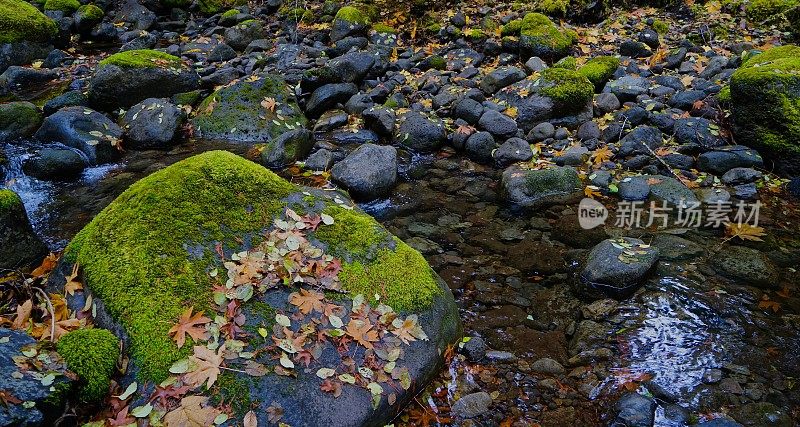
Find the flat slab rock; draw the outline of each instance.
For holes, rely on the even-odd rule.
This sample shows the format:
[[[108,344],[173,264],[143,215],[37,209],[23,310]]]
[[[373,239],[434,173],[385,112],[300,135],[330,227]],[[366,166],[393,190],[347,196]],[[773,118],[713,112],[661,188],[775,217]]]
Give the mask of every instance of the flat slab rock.
[[[586,265],[581,274],[581,280],[589,288],[598,290],[607,295],[616,298],[628,296],[636,290],[656,264],[660,252],[654,247],[649,246],[639,239],[625,237],[616,239],[607,239],[595,246],[589,254]]]

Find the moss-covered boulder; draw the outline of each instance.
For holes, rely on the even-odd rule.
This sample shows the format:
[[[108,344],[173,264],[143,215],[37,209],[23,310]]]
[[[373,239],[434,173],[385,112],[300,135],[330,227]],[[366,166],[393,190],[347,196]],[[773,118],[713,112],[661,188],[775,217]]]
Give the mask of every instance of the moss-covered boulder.
[[[87,4],[79,7],[73,17],[74,21],[75,27],[80,34],[89,34],[93,28],[103,20],[104,12],[101,8],[94,4]]]
[[[613,76],[620,64],[619,58],[611,56],[598,56],[587,61],[578,71],[581,74],[587,78],[594,84],[596,90],[600,91],[603,87]]]
[[[102,329],[79,329],[66,334],[57,342],[57,350],[71,371],[78,375],[81,381],[81,387],[80,392],[82,400],[90,402],[99,400],[108,394],[110,385],[110,379],[113,374],[120,354],[119,347],[119,339],[109,331]]]
[[[56,36],[57,28],[55,22],[46,16],[28,2],[20,0],[0,0],[0,73],[4,72],[9,66],[27,64],[36,59],[45,57],[52,48],[47,44]]]
[[[771,49],[748,60],[732,75],[730,86],[731,110],[735,125],[735,134],[737,142],[758,149],[765,158],[774,162],[780,172],[793,175],[800,174],[800,46],[788,45]]]
[[[14,269],[36,263],[48,253],[47,248],[34,232],[28,218],[22,201],[17,194],[10,190],[0,188],[0,269]]]
[[[42,122],[42,114],[36,106],[29,102],[9,102],[0,104],[0,142],[6,142],[12,140],[29,137],[34,134]]]
[[[554,17],[563,18],[569,18],[572,22],[592,23],[596,23],[605,19],[610,9],[610,0],[542,0],[535,2],[535,11]]]
[[[44,11],[58,11],[70,14],[78,10],[81,5],[78,0],[46,0],[44,4]]]
[[[335,42],[349,36],[365,35],[370,26],[370,17],[361,9],[354,6],[345,6],[338,11],[334,19],[330,35],[331,40]]]
[[[571,30],[564,30],[559,28],[545,15],[538,13],[530,13],[523,18],[520,30],[520,47],[521,55],[526,58],[536,56],[546,60],[555,61],[569,54],[570,49],[577,39],[576,33]]]
[[[246,142],[268,142],[287,131],[305,127],[306,119],[297,104],[294,94],[280,76],[266,74],[255,78],[249,78],[220,89],[205,99],[197,109],[197,114],[192,120],[197,136],[202,138]]]
[[[110,111],[120,108],[127,108],[149,98],[164,98],[179,93],[191,91],[199,87],[200,80],[198,74],[182,62],[180,58],[158,51],[145,49],[126,51],[112,55],[100,62],[96,74],[91,80],[88,95],[91,104],[96,108],[103,111]]]
[[[568,167],[557,167],[539,170],[530,170],[515,165],[509,167],[503,172],[502,179],[503,193],[505,198],[512,204],[527,208],[536,209],[557,204],[567,204],[579,200],[582,194],[582,184],[575,169]]]
[[[766,26],[775,26],[783,30],[792,32],[796,35],[800,35],[800,0],[750,0],[745,7],[746,16],[751,23],[756,24],[763,24]]]
[[[544,121],[549,121],[554,124],[570,127],[574,127],[592,118],[591,102],[594,91],[594,86],[588,78],[578,71],[562,68],[550,68],[533,74],[526,79],[509,86],[510,90],[502,90],[495,95],[496,99],[517,108],[518,115],[516,119],[518,125],[526,131],[532,129],[535,125]]]
[[[252,408],[260,424],[267,425],[268,407],[283,407],[282,421],[290,425],[384,425],[411,397],[410,384],[417,390],[437,372],[444,349],[458,339],[459,319],[452,295],[420,254],[390,234],[373,219],[353,207],[344,194],[299,187],[286,181],[261,166],[227,152],[214,151],[183,160],[135,183],[97,216],[70,242],[64,259],[80,264],[85,287],[100,302],[111,319],[109,329],[124,331],[138,383],[163,381],[171,372],[179,375],[177,381],[189,381],[181,372],[192,369],[184,356],[227,351],[224,363],[227,368],[209,391],[200,385],[192,392],[211,397],[210,405],[230,404],[234,416],[241,417]],[[379,352],[384,340],[397,342],[396,333],[378,335],[378,326],[352,317],[367,304],[381,308],[385,316],[407,316],[425,332],[390,354]],[[193,335],[181,349],[170,336],[170,330],[189,307],[223,320],[210,326],[205,338]],[[341,292],[327,291],[324,305],[318,290],[338,281]],[[354,340],[337,341],[336,329],[369,345],[360,347]],[[367,371],[366,358],[385,368]],[[310,271],[318,271],[316,284],[309,284]],[[362,336],[351,325],[366,327]]]
[[[247,4],[247,0],[198,0],[197,3],[200,11],[205,14],[211,15],[222,12],[231,8],[242,6]],[[163,0],[166,1],[173,2],[180,4],[184,2],[184,0]],[[181,6],[176,5],[171,7],[184,7],[189,5],[192,1],[185,1],[186,4]]]

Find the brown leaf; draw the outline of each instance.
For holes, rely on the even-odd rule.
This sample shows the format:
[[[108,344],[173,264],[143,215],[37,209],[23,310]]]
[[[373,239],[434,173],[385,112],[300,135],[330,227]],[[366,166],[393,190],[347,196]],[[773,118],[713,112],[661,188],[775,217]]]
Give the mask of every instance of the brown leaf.
[[[243,419],[243,426],[246,427],[256,427],[258,426],[258,422],[257,417],[253,410],[249,410],[245,415]]]
[[[187,396],[181,400],[180,406],[174,410],[167,413],[162,420],[165,426],[170,427],[205,427],[213,425],[214,418],[221,412],[214,407],[206,406],[202,406],[207,403],[208,397],[200,396]]]
[[[59,257],[55,253],[51,253],[43,260],[42,264],[31,272],[31,275],[35,277],[40,277],[50,273],[55,267],[58,261]]]
[[[189,357],[190,361],[197,369],[184,374],[184,379],[187,384],[198,387],[207,382],[207,388],[211,388],[220,373],[220,367],[223,362],[223,356],[226,345],[222,345],[216,353],[204,346],[194,346],[194,354]]]
[[[78,276],[79,266],[76,262],[73,267],[71,275],[67,276],[66,279],[67,281],[64,288],[66,293],[70,295],[74,295],[74,291],[83,290],[83,286],[81,282],[77,278]]]
[[[276,101],[274,98],[270,97],[266,97],[261,102],[261,106],[267,110],[267,111],[274,112],[276,107]]]
[[[323,300],[324,296],[323,294],[313,291],[309,291],[305,289],[300,289],[300,293],[291,293],[289,301],[292,305],[298,306],[300,310],[303,314],[309,314],[312,310],[322,312],[324,308]]]
[[[351,319],[346,328],[346,333],[353,338],[360,344],[368,349],[373,349],[372,343],[379,341],[378,332],[372,328],[374,326],[367,320],[363,320]]]
[[[276,402],[274,402],[267,408],[266,412],[268,413],[268,422],[273,424],[277,424],[281,419],[284,413],[284,410],[281,405]]]
[[[756,241],[763,241],[762,237],[766,235],[764,228],[757,226],[752,226],[746,223],[739,224],[737,223],[727,223],[725,232],[729,239],[736,237],[743,240]]]
[[[18,305],[16,311],[17,311],[17,315],[12,325],[12,329],[26,329],[28,325],[33,305],[31,300],[27,300],[22,304]]]
[[[172,327],[169,331],[169,335],[173,336],[179,349],[185,344],[186,334],[189,334],[195,342],[202,340],[206,340],[210,337],[208,332],[204,327],[200,327],[197,325],[202,325],[210,322],[212,320],[203,316],[203,311],[199,312],[192,316],[193,307],[189,307],[180,317],[177,324]]]

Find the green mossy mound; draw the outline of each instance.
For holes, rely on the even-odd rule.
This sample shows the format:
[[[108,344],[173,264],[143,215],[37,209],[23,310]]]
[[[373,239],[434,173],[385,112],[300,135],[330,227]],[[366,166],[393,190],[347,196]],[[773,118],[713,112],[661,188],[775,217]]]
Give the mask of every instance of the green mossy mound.
[[[82,387],[80,391],[81,399],[90,402],[100,400],[109,392],[110,379],[113,373],[120,354],[119,345],[119,340],[113,333],[103,329],[79,329],[63,336],[57,343],[57,351],[66,362],[69,369],[78,375],[82,383]]]
[[[308,234],[310,240],[319,242],[329,254],[339,257],[343,263],[340,279],[343,289],[353,294],[384,295],[381,301],[399,311],[414,312],[428,308],[442,291],[435,275],[420,254],[393,237],[373,219],[365,214],[339,206],[325,192],[304,189],[287,182],[263,167],[228,152],[213,151],[184,160],[140,180],[123,193],[76,236],[66,250],[67,258],[81,264],[85,285],[103,300],[109,313],[122,324],[131,339],[131,349],[145,379],[159,381],[164,379],[171,364],[185,355],[191,345],[179,350],[169,337],[168,330],[187,306],[209,312],[213,283],[207,272],[220,263],[216,250],[217,242],[226,252],[243,250],[241,242],[255,242],[289,206],[299,213],[328,213],[336,222]]]
[[[597,90],[599,90],[609,81],[620,64],[618,57],[606,56],[600,56],[591,59],[578,70],[578,71],[592,82]]]
[[[78,0],[47,0],[44,4],[44,10],[49,11],[61,11],[67,13],[72,13],[76,11],[81,5]]]
[[[800,6],[800,0],[750,0],[745,7],[745,12],[748,19],[753,23],[759,23],[770,20],[782,14],[790,9]]]
[[[31,102],[12,102],[0,104],[0,142],[32,136],[41,124],[43,119],[42,114],[36,106]]]
[[[247,4],[247,0],[198,0],[197,3],[200,11],[205,14],[211,15],[233,8]],[[184,7],[182,6],[172,6],[175,7]],[[181,1],[179,0],[170,0],[173,1]],[[186,2],[190,4],[192,2]]]
[[[338,10],[335,16],[335,20],[346,22],[350,24],[363,25],[368,26],[370,23],[370,19],[368,15],[358,8],[353,6],[345,6]]]
[[[0,215],[4,214],[12,209],[16,209],[22,205],[22,201],[16,193],[10,190],[4,189],[0,189]]]
[[[79,7],[77,11],[83,18],[93,21],[99,21],[103,19],[104,15],[103,10],[99,7],[93,4],[88,4]]]
[[[201,138],[251,142],[267,142],[288,130],[305,127],[306,119],[296,102],[295,98],[282,78],[274,75],[264,75],[255,80],[248,79],[220,89],[205,99],[198,108],[193,123],[198,134]],[[273,98],[276,104],[274,111],[268,110],[261,105],[265,98]]]
[[[569,54],[571,46],[575,43],[577,36],[573,30],[561,30],[545,15],[538,13],[530,13],[525,16],[522,22],[520,32],[520,44],[521,54],[526,57],[536,56],[546,60],[555,61]]]
[[[542,71],[540,75],[541,89],[540,94],[551,98],[554,102],[556,110],[558,114],[569,114],[576,113],[584,109],[593,96],[594,92],[594,85],[583,75],[576,71],[562,68],[550,68]]]
[[[55,36],[57,29],[55,22],[48,18],[32,5],[24,1],[18,0],[0,0],[0,43],[14,43],[23,41],[42,42],[47,42]]]
[[[735,132],[739,143],[764,149],[767,156],[779,161],[782,171],[795,173],[800,172],[800,47],[792,45],[773,48],[746,61],[731,77],[730,94],[732,116],[736,125]]]
[[[99,66],[115,65],[121,68],[181,68],[183,65],[181,59],[175,56],[159,51],[146,49],[140,50],[132,50],[118,53],[110,56],[100,62]]]

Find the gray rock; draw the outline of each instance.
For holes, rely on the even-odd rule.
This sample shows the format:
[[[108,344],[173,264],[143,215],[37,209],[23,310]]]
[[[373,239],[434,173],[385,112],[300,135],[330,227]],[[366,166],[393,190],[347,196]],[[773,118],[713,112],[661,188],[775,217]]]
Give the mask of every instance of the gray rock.
[[[730,201],[731,197],[730,193],[727,190],[719,188],[700,188],[698,191],[699,200],[705,205],[723,203]]]
[[[78,106],[88,106],[89,102],[88,97],[79,90],[75,90],[66,92],[49,100],[44,104],[43,109],[44,115],[48,116],[65,107]]]
[[[742,246],[726,246],[711,257],[711,263],[713,268],[720,274],[742,284],[753,285],[769,289],[779,289],[779,283],[775,268],[771,261],[766,257],[762,251]]]
[[[0,94],[15,94],[22,90],[26,90],[49,82],[59,77],[57,71],[48,69],[36,69],[17,66],[10,66],[0,76]]]
[[[689,111],[693,109],[693,104],[697,101],[703,100],[706,96],[705,92],[698,90],[688,90],[684,91],[680,91],[671,96],[669,101],[669,105],[682,110]]]
[[[469,136],[465,144],[465,151],[470,158],[479,162],[489,162],[492,158],[492,153],[495,148],[495,140],[491,133],[481,131],[483,132],[476,132]]]
[[[595,106],[598,111],[601,115],[614,111],[620,108],[621,105],[619,99],[612,93],[601,93],[596,95],[594,100]]]
[[[643,177],[650,181],[650,195],[656,200],[665,202],[672,206],[690,206],[699,202],[693,192],[681,182],[675,178],[658,175],[651,175]]]
[[[639,33],[638,38],[640,42],[644,43],[653,49],[657,49],[660,44],[659,35],[654,29],[650,28],[645,28]]]
[[[462,119],[470,124],[475,125],[477,124],[484,112],[484,108],[482,104],[468,97],[464,97],[456,102],[453,106],[452,114],[454,118]]]
[[[699,423],[697,427],[743,427],[743,425],[731,419],[727,418],[715,418],[715,419]]]
[[[593,185],[597,186],[601,188],[608,188],[612,180],[612,175],[609,171],[605,170],[598,170],[593,172],[589,175],[589,179]]]
[[[412,111],[404,115],[396,136],[397,141],[415,151],[420,152],[433,152],[438,150],[444,142],[446,136],[444,127],[438,120],[435,122],[420,113]]]
[[[744,146],[733,146],[729,147],[723,147],[703,153],[698,157],[698,166],[701,171],[711,172],[720,176],[731,169],[739,167],[751,168],[755,167],[759,168],[763,166],[763,159],[756,151]]]
[[[149,149],[169,146],[175,140],[183,121],[183,115],[180,109],[168,100],[164,99],[149,98],[130,108],[122,118],[121,124],[125,132],[126,147],[133,149]]]
[[[617,427],[653,427],[655,416],[656,403],[652,398],[648,398],[637,393],[627,393],[618,400],[615,405],[615,409],[618,413],[611,425]]]
[[[565,373],[565,368],[559,363],[555,360],[548,358],[542,358],[535,361],[531,364],[531,369],[535,372],[548,374],[553,375],[560,375]]]
[[[526,69],[530,72],[539,72],[543,70],[548,68],[547,64],[539,57],[533,56],[526,61],[524,65]]]
[[[331,170],[332,179],[346,188],[356,198],[364,200],[370,200],[387,195],[393,188],[397,180],[397,170],[398,164],[396,148],[389,146],[380,146],[372,144],[364,144],[352,152],[343,160],[335,164]]]
[[[345,111],[336,109],[338,110],[329,110],[322,114],[314,125],[313,130],[315,132],[327,132],[342,127],[348,123],[349,116]]]
[[[373,107],[366,110],[362,113],[362,117],[364,118],[365,126],[371,129],[381,136],[388,137],[393,134],[396,120],[396,115],[394,110],[382,107]]]
[[[335,83],[322,86],[316,89],[308,100],[306,106],[306,114],[311,118],[316,118],[326,111],[334,107],[338,104],[347,102],[350,98],[358,92],[357,86],[352,83]]]
[[[42,115],[38,108],[33,104],[29,102],[11,102],[0,104],[0,142],[5,142],[18,139],[30,137],[38,128],[42,122]]]
[[[532,139],[537,142],[542,141],[546,139],[551,138],[555,135],[555,128],[550,122],[544,122],[537,125],[530,131],[529,136]]]
[[[335,42],[349,36],[365,36],[370,24],[368,23],[353,22],[338,18],[333,21],[330,36],[331,40]]]
[[[753,201],[758,199],[758,192],[757,187],[755,183],[751,183],[747,184],[743,184],[732,186],[733,192],[733,196],[741,200]]]
[[[503,66],[495,69],[484,77],[480,84],[481,89],[488,94],[493,94],[501,89],[526,78],[525,72],[518,68],[513,66]]]
[[[529,143],[523,139],[519,138],[511,138],[499,146],[493,154],[495,161],[499,166],[504,167],[517,162],[524,162],[533,158],[533,152]]]
[[[656,264],[659,256],[659,250],[646,244],[641,240],[632,238],[606,239],[593,248],[588,257],[586,265],[581,274],[582,281],[588,286],[599,290],[611,297],[617,298],[629,296],[640,286]]]
[[[305,168],[315,171],[326,171],[330,169],[333,164],[334,160],[333,153],[326,149],[320,149],[308,157],[305,162]]]
[[[64,148],[46,148],[39,151],[37,155],[27,160],[23,165],[23,169],[26,174],[44,180],[54,180],[71,179],[77,177],[85,169],[86,164],[82,156],[76,152],[72,150]]]
[[[618,185],[619,195],[622,200],[631,201],[643,201],[648,199],[650,194],[650,186],[642,176],[637,176],[633,177],[627,177],[621,180]]]
[[[452,405],[451,412],[455,417],[463,419],[473,418],[481,415],[487,412],[492,403],[492,398],[487,392],[478,392],[463,396]]]
[[[216,44],[209,54],[207,61],[211,63],[218,62],[222,62],[230,60],[236,57],[237,55],[236,51],[229,45],[224,43]]]
[[[470,361],[475,362],[482,360],[486,355],[488,347],[482,337],[474,336],[464,343],[460,350]]]
[[[733,168],[726,172],[720,180],[727,185],[735,185],[752,183],[761,179],[763,175],[761,172],[751,168]]]
[[[122,155],[118,148],[123,132],[116,124],[100,113],[85,107],[67,107],[46,118],[34,137],[43,142],[58,142],[81,151],[85,154],[91,164],[101,164],[116,160]]]
[[[492,109],[487,109],[481,117],[479,121],[479,126],[493,135],[504,138],[508,138],[516,135],[518,127],[515,120],[508,116]]]
[[[347,83],[356,82],[360,82],[367,74],[374,65],[376,60],[373,54],[366,52],[351,52],[332,60],[327,64],[332,73],[339,81]]]
[[[289,165],[308,156],[314,145],[314,141],[311,132],[304,128],[300,128],[287,131],[282,134],[268,143],[261,154],[261,163],[268,168],[279,169]]]
[[[0,269],[15,269],[37,262],[48,253],[48,249],[34,232],[32,228],[21,200],[16,194],[9,190],[0,190],[3,201],[0,205]]]
[[[502,179],[502,184],[505,196],[511,203],[525,207],[535,209],[556,204],[566,204],[580,199],[582,192],[582,186],[575,169],[568,167],[557,167],[540,170],[526,170],[512,165],[503,172]]]
[[[649,89],[650,83],[646,78],[627,75],[612,81],[607,84],[607,86],[612,94],[613,94],[618,98],[620,102],[635,101],[637,96],[646,93]]]
[[[264,38],[265,33],[261,22],[257,20],[248,20],[226,29],[224,35],[225,40],[228,45],[234,49],[241,51],[247,48],[250,43],[256,40]]]
[[[22,41],[15,43],[8,43],[0,44],[0,73],[5,72],[8,67],[12,66],[29,64],[38,59],[45,58],[54,47],[45,43],[40,43],[29,41]]]
[[[581,141],[587,141],[593,139],[599,139],[601,136],[601,132],[599,126],[595,121],[589,121],[582,124],[578,129],[576,133],[576,137]]]
[[[648,46],[643,43],[636,41],[628,39],[623,41],[620,46],[619,51],[620,55],[629,57],[634,58],[642,58],[647,57],[652,55],[652,51],[650,50]]]
[[[651,149],[653,151],[663,145],[663,136],[660,130],[654,127],[648,126],[638,126],[620,140],[620,146],[618,155],[624,157],[637,154],[651,154]]]
[[[684,238],[669,234],[657,234],[654,238],[652,243],[653,247],[657,248],[659,252],[659,258],[669,261],[677,261],[701,258],[705,252],[704,248],[700,245]]]
[[[581,146],[571,146],[562,154],[554,158],[555,163],[560,166],[579,166],[585,163],[589,157],[589,152],[588,148]]]
[[[752,402],[745,404],[736,406],[730,411],[730,415],[737,421],[746,426],[790,427],[796,425],[789,414],[774,404],[769,402]]]
[[[719,135],[719,127],[706,119],[698,117],[676,119],[674,127],[674,136],[676,141],[681,144],[696,144],[706,149],[718,147],[724,144],[723,140]]]

